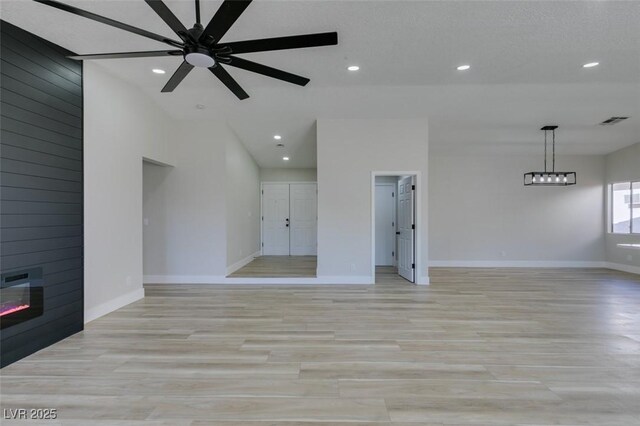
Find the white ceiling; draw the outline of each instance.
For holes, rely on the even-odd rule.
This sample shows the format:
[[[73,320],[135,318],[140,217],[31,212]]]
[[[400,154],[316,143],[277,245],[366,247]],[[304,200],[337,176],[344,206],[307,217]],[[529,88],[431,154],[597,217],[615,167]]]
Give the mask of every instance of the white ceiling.
[[[339,46],[248,54],[246,58],[311,78],[309,85],[303,88],[230,67],[229,71],[252,97],[240,102],[206,70],[195,69],[171,95],[159,91],[179,63],[178,58],[152,58],[101,61],[101,65],[113,73],[138,86],[174,117],[185,118],[225,117],[262,167],[315,167],[315,122],[316,118],[423,117],[430,122],[430,148],[437,152],[474,152],[488,148],[503,150],[495,152],[538,152],[543,134],[537,129],[547,123],[559,124],[558,139],[560,153],[603,154],[640,141],[640,1],[363,1],[255,0],[222,40],[230,41],[327,31],[339,32]],[[1,2],[1,18],[78,53],[90,53],[163,49],[165,45],[27,0]],[[68,3],[169,37],[174,35],[143,1],[64,0]],[[194,22],[193,1],[173,0],[165,2],[188,27]],[[222,1],[202,1],[203,21],[212,16]],[[597,126],[600,121],[615,115],[630,116],[628,121],[612,126]],[[273,134],[282,134],[286,149],[276,149]],[[360,64],[361,70],[354,74],[345,70],[348,64]],[[458,73],[454,67],[468,62],[473,69]],[[600,61],[600,67],[582,69],[582,63]],[[152,67],[168,70],[166,76],[151,74]],[[292,158],[287,164],[281,160],[284,151]],[[206,104],[205,110],[196,109],[195,104]]]

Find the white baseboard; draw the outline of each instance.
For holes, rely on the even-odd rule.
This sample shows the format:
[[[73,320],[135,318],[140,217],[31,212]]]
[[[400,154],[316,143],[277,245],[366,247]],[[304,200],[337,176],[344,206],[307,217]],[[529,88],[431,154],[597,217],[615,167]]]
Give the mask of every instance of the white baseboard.
[[[143,278],[143,284],[222,284],[226,278],[225,276],[203,275],[197,275],[193,276],[185,275],[145,275]]]
[[[602,261],[492,261],[447,261],[436,260],[428,262],[430,267],[467,268],[555,268],[606,268],[636,274],[640,274],[640,267],[636,266]]]
[[[96,319],[141,299],[145,296],[144,288],[140,288],[120,296],[92,308],[85,310],[84,317],[84,323],[86,324]]]
[[[430,280],[429,276],[420,276],[422,277],[418,277],[416,284],[417,285],[428,285],[430,284]]]
[[[436,267],[487,268],[603,268],[607,267],[606,262],[596,261],[505,261],[493,260],[479,261],[457,260],[447,261],[437,260],[429,261],[429,267]]]
[[[259,250],[254,253],[253,253],[246,257],[238,261],[227,267],[227,271],[226,274],[229,275],[238,270],[252,261],[257,257],[261,256],[261,250]]]
[[[640,275],[640,267],[636,266],[616,263],[610,262],[605,262],[606,266],[604,267],[611,269]]]
[[[246,284],[259,285],[289,285],[312,284],[373,284],[371,276],[328,276],[301,278],[249,278],[235,277],[213,276],[182,276],[170,275],[164,276],[154,275],[144,276],[144,283],[149,285],[154,284],[203,284],[222,285],[235,284],[242,285]]]

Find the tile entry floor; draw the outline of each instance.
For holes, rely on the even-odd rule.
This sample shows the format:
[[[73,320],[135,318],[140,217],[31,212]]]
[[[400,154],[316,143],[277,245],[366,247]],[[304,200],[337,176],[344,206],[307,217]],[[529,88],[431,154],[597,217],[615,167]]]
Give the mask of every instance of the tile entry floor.
[[[273,425],[552,425],[639,425],[640,421],[640,276],[600,269],[432,269],[430,286],[411,286],[380,270],[377,285],[220,286],[188,285],[147,285],[146,298],[88,324],[84,331],[1,370],[1,408],[57,408],[59,420],[39,424],[90,425],[250,426]],[[27,425],[30,421],[3,421],[2,425]]]

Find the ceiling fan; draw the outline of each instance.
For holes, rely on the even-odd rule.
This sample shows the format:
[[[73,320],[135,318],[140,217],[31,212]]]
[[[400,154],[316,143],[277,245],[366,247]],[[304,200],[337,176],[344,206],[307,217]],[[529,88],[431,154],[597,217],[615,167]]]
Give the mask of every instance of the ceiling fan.
[[[192,28],[187,29],[170,10],[162,0],[144,0],[178,36],[182,41],[177,41],[154,33],[53,0],[33,0],[40,3],[170,45],[173,50],[112,53],[69,56],[77,60],[179,56],[183,58],[183,62],[174,73],[161,91],[172,92],[194,67],[208,68],[217,78],[241,100],[250,97],[224,68],[222,64],[232,66],[302,86],[306,85],[310,80],[306,78],[238,57],[233,55],[246,53],[333,45],[337,45],[337,32],[329,32],[233,42],[219,42],[253,0],[225,0],[207,25],[203,27],[200,18],[200,1],[195,0],[195,8],[196,22]]]

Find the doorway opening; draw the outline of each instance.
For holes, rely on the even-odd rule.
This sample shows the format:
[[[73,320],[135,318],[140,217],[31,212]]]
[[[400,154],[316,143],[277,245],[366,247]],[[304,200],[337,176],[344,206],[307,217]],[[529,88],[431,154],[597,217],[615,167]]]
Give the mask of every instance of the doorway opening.
[[[261,256],[233,273],[229,277],[259,277],[264,278],[287,277],[316,277],[317,263],[317,182],[262,182],[261,187]]]
[[[419,240],[418,235],[419,223],[419,194],[416,189],[419,181],[419,172],[373,172],[372,180],[372,276],[393,281],[417,283]]]

